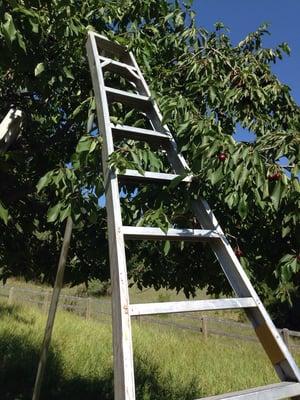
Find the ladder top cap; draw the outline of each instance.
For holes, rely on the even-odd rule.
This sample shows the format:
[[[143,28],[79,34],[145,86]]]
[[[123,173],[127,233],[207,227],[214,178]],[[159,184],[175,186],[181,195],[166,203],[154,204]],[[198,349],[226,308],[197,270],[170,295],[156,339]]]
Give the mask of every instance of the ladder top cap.
[[[106,51],[111,54],[115,54],[120,56],[129,54],[129,52],[126,46],[121,45],[115,41],[113,41],[109,39],[105,36],[97,33],[93,31],[88,31],[88,34],[89,38],[95,38],[99,50],[103,50]]]

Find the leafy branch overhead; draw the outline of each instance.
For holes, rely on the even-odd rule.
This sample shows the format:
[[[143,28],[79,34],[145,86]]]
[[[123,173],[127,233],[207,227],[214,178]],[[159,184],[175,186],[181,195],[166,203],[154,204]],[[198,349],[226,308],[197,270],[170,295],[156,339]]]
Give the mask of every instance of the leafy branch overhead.
[[[0,219],[6,234],[0,240],[0,274],[2,278],[21,273],[29,278],[44,276],[51,281],[61,237],[58,227],[68,215],[72,215],[77,227],[72,262],[67,279],[71,282],[87,281],[91,277],[107,276],[105,227],[107,218],[102,207],[104,190],[101,162],[101,134],[97,128],[96,112],[85,48],[87,31],[92,29],[128,47],[133,51],[163,115],[163,119],[175,136],[179,148],[188,161],[194,180],[188,187],[180,183],[180,179],[162,190],[158,187],[121,186],[123,219],[127,224],[144,223],[188,227],[196,225],[189,210],[190,201],[200,196],[205,197],[213,207],[248,273],[252,276],[261,295],[271,303],[278,304],[272,293],[280,293],[281,300],[299,296],[295,290],[300,284],[299,267],[299,221],[300,111],[289,90],[272,72],[271,66],[291,51],[285,42],[272,49],[264,47],[263,42],[269,27],[262,26],[235,45],[230,42],[230,32],[219,22],[212,32],[197,26],[191,4],[182,5],[164,0],[87,1],[64,4],[56,0],[50,3],[32,1],[29,8],[20,0],[5,3],[0,11],[0,120],[12,104],[22,107],[27,117],[26,129],[7,159],[0,157]],[[131,276],[140,286],[173,287],[190,295],[199,287],[204,287],[211,293],[227,292],[227,287],[210,254],[204,249],[175,245],[171,248],[139,243],[128,247]],[[116,141],[115,151],[109,158],[110,167],[120,172],[129,169],[172,172],[164,151],[133,140]],[[146,115],[114,102],[111,109],[113,123],[150,129]],[[127,80],[105,72],[106,85],[132,91],[136,89]],[[242,128],[252,133],[253,141],[241,143],[235,140],[235,132]],[[28,260],[28,267],[24,268],[24,259]]]

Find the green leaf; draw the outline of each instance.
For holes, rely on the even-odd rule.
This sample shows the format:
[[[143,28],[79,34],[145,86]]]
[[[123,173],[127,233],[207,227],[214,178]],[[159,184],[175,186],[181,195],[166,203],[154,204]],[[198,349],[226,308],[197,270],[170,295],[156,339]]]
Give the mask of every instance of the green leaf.
[[[93,113],[90,113],[90,114],[87,121],[87,131],[88,133],[92,131],[93,127],[94,117],[95,117],[95,113],[91,112]]]
[[[281,198],[282,190],[282,185],[281,181],[277,181],[272,192],[271,196],[270,196],[275,209],[276,210],[278,209]]]
[[[210,174],[209,178],[211,181],[211,182],[213,185],[220,181],[223,177],[223,173],[222,166],[220,166],[217,170]]]
[[[35,33],[38,33],[39,31],[39,25],[36,23],[31,19],[29,21],[32,27],[32,31]]]
[[[91,143],[89,151],[89,153],[91,153],[96,149],[97,145],[97,141],[95,140],[94,139]]]
[[[6,21],[2,26],[3,26],[4,34],[5,32],[6,36],[10,42],[12,42],[14,41],[16,37],[17,31],[14,24],[12,16],[8,13],[6,12],[4,15],[4,17]]]
[[[26,54],[26,47],[25,43],[23,39],[23,37],[18,31],[17,36],[17,40],[19,45],[24,51]]]
[[[37,185],[36,184],[37,192],[38,193],[45,187],[49,184],[52,178],[52,171],[50,171],[47,173],[42,177],[40,179]]]
[[[54,206],[49,209],[47,213],[47,220],[48,222],[52,222],[56,221],[60,212],[62,205],[63,204],[59,202]]]
[[[74,77],[71,71],[65,66],[64,68],[63,66],[63,70],[65,74],[68,79],[74,80]]]
[[[214,103],[214,101],[216,97],[216,92],[215,88],[211,86],[209,89],[209,96],[212,103]]]
[[[91,138],[84,136],[79,141],[76,147],[76,152],[79,153],[87,151],[89,151],[91,146]]]
[[[265,179],[264,179],[262,174],[261,173],[257,173],[256,176],[256,184],[257,188],[261,188],[259,187],[263,186]]]
[[[243,194],[241,198],[240,199],[238,206],[238,212],[242,219],[243,219],[247,216],[248,212],[248,205],[246,200],[247,198],[246,194]]]
[[[244,168],[244,166],[242,163],[238,165],[234,172],[234,179],[235,183],[238,183],[240,176]]]
[[[5,224],[6,226],[8,222],[8,220],[9,214],[7,209],[5,208],[1,202],[0,203],[0,217],[3,221]]]
[[[242,172],[239,178],[238,185],[242,188],[245,183],[249,173],[248,168],[247,170],[246,165],[242,170]]]
[[[269,185],[267,180],[266,179],[263,185],[263,199],[266,199],[269,195]]]
[[[164,248],[163,249],[165,257],[169,252],[170,250],[170,242],[168,239],[164,244]]]
[[[164,17],[164,21],[166,22],[171,18],[173,18],[174,14],[174,12],[172,12],[168,14]]]
[[[42,62],[40,63],[38,63],[35,68],[34,73],[35,76],[37,76],[42,73],[45,69],[44,63]]]
[[[68,217],[71,215],[71,205],[70,203],[67,207],[60,211],[60,221],[62,222]]]
[[[225,201],[230,209],[231,207],[232,209],[233,204],[234,206],[236,194],[234,193],[230,193],[225,197]]]
[[[287,236],[290,232],[291,230],[290,226],[286,226],[282,227],[282,236],[283,238]]]

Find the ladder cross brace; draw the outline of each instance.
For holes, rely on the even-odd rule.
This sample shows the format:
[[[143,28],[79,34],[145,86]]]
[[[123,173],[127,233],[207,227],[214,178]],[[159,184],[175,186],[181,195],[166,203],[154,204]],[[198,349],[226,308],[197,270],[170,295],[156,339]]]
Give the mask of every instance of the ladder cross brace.
[[[131,304],[129,307],[129,312],[130,316],[147,315],[174,313],[208,311],[224,310],[241,309],[249,308],[257,306],[255,302],[252,298],[235,298],[229,299],[204,300],[181,301],[177,302],[143,303],[145,304]]]

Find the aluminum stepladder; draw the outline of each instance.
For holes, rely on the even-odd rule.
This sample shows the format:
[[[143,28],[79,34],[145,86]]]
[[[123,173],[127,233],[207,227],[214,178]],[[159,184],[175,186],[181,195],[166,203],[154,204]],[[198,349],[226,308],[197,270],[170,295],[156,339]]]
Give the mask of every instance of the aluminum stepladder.
[[[135,400],[135,390],[131,324],[131,316],[199,311],[235,309],[244,309],[256,333],[275,369],[281,383],[205,398],[209,400],[233,399],[238,400],[272,400],[290,398],[300,399],[300,372],[296,364],[250,282],[212,212],[205,200],[199,199],[193,203],[193,211],[202,229],[169,229],[166,234],[160,228],[146,227],[124,226],[122,222],[119,193],[119,182],[125,181],[167,184],[189,168],[184,159],[177,151],[174,139],[166,126],[162,126],[162,118],[158,108],[153,100],[148,87],[132,53],[122,46],[94,32],[89,32],[86,46],[96,102],[98,125],[103,137],[102,159],[106,191],[106,204],[108,221],[109,252],[112,287],[112,310],[114,369],[114,386],[115,400]],[[125,240],[170,240],[207,241],[211,246],[236,296],[235,298],[140,304],[129,304],[127,270],[125,252]],[[113,138],[128,138],[159,145],[163,148],[175,174],[147,172],[142,175],[137,171],[131,169],[119,175],[108,167],[107,160],[110,154],[114,152]],[[145,112],[150,121],[153,129],[144,129],[127,126],[113,125],[110,121],[109,104],[113,102],[118,102]],[[137,94],[105,86],[104,79],[105,70],[125,77],[135,85]],[[191,178],[187,177],[184,181],[189,182]]]
[[[0,152],[5,152],[12,144],[16,139],[20,133],[22,126],[23,121],[24,123],[24,113],[19,109],[12,107],[8,112],[5,117],[0,124]]]

